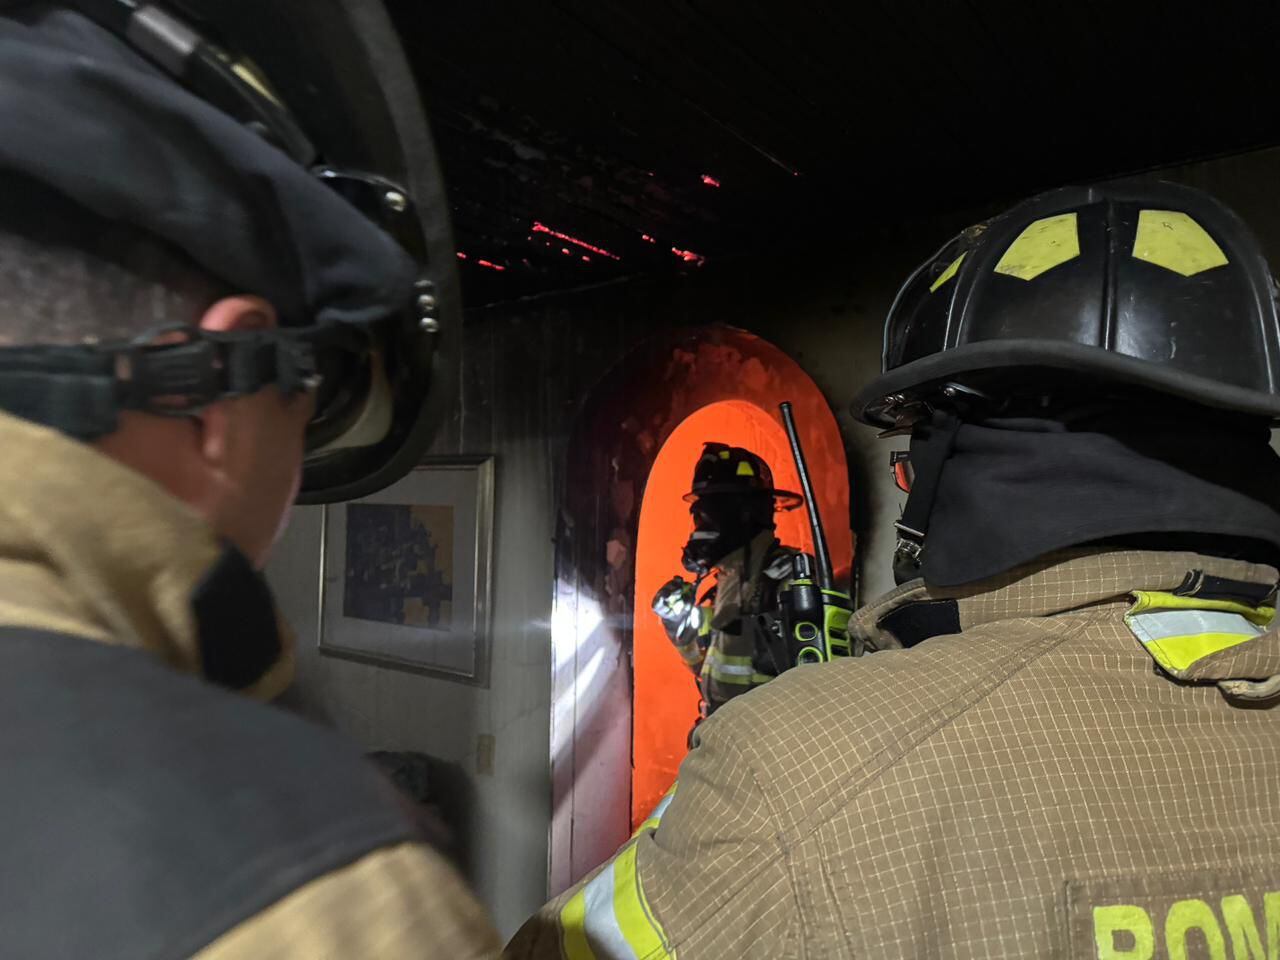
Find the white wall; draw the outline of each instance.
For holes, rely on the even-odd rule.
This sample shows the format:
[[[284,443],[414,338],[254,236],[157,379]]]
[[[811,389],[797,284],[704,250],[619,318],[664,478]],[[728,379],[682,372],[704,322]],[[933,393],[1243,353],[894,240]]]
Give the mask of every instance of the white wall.
[[[553,588],[552,539],[553,503],[547,442],[524,434],[521,396],[506,398],[511,384],[503,384],[481,410],[466,409],[462,418],[469,431],[451,430],[431,451],[437,455],[495,455],[497,471],[490,682],[487,689],[321,655],[316,649],[321,507],[298,507],[266,571],[281,607],[299,635],[298,697],[369,750],[414,750],[458,765],[456,780],[442,784],[461,804],[465,872],[502,933],[509,936],[546,897],[550,793],[548,759],[551,663],[548,619]],[[477,742],[482,735],[494,737],[493,773],[478,772]],[[473,376],[487,377],[490,361],[482,355],[467,367]]]
[[[546,768],[549,716],[549,643],[544,599],[550,594],[549,537],[544,502],[522,480],[518,464],[510,475],[499,482],[495,548],[495,596],[490,688],[486,690],[425,676],[320,655],[316,647],[320,507],[299,507],[268,571],[282,607],[300,635],[298,683],[308,700],[326,712],[336,726],[370,750],[417,750],[458,765],[466,775],[466,801],[472,809],[469,821],[458,825],[466,834],[466,873],[502,931],[508,935],[545,896],[546,828],[551,813]],[[494,736],[493,773],[478,773],[477,742],[481,735]]]

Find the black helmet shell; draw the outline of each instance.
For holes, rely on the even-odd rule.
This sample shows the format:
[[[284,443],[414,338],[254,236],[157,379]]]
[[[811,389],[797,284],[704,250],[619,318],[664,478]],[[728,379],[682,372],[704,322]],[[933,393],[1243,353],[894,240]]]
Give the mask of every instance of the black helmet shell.
[[[683,497],[687,503],[704,496],[722,494],[744,494],[759,493],[774,497],[776,509],[788,511],[803,505],[803,499],[798,493],[775,489],[771,468],[763,458],[746,449],[715,442],[707,442],[696,465],[691,491]]]
[[[1244,222],[1218,200],[1194,188],[1156,181],[1128,181],[1097,187],[1068,187],[1041,194],[953,239],[913,274],[899,292],[886,321],[881,374],[854,401],[855,417],[878,426],[903,425],[943,394],[975,388],[990,392],[1028,384],[1052,371],[1067,371],[1076,378],[1150,389],[1212,407],[1275,418],[1280,417],[1280,330],[1273,277],[1259,243]]]

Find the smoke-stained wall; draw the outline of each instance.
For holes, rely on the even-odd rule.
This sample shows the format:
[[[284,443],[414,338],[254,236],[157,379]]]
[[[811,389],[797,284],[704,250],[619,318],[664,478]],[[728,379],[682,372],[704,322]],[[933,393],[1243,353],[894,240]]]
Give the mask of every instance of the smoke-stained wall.
[[[445,813],[459,833],[463,867],[504,934],[508,934],[545,899],[551,794],[548,755],[551,677],[550,630],[557,467],[578,397],[598,375],[599,364],[640,333],[618,318],[583,324],[577,311],[559,303],[471,316],[465,334],[458,408],[430,452],[434,455],[495,455],[497,469],[489,686],[482,688],[322,655],[316,650],[321,507],[298,508],[267,572],[299,637],[297,697],[305,709],[326,718],[369,750],[417,750],[450,764],[439,787],[447,796]]]
[[[461,401],[432,453],[497,456],[493,628],[488,689],[320,656],[315,649],[319,559],[319,509],[300,508],[267,573],[299,634],[299,695],[369,749],[419,750],[456,765],[449,788],[464,843],[465,869],[506,935],[546,898],[551,803],[550,732],[555,537],[566,449],[583,398],[638,342],[669,328],[719,323],[750,330],[786,351],[807,371],[832,404],[848,447],[861,600],[891,587],[892,525],[903,499],[893,485],[887,463],[893,441],[876,441],[875,431],[855,423],[847,410],[851,397],[879,370],[881,324],[897,287],[906,274],[961,226],[1004,205],[989,210],[964,212],[871,235],[851,220],[847,247],[810,257],[765,262],[712,264],[682,280],[640,280],[469,312],[463,353]],[[1212,189],[1250,220],[1280,263],[1280,193],[1273,187],[1280,154],[1270,151],[1174,170],[1165,175]],[[482,736],[492,738],[492,765],[477,755]]]
[[[463,834],[465,869],[506,935],[546,898],[551,793],[549,763],[551,673],[550,621],[554,591],[553,544],[565,451],[583,396],[638,343],[668,327],[719,322],[754,330],[795,356],[833,400],[843,428],[851,422],[839,410],[858,377],[878,364],[878,312],[891,294],[886,270],[883,291],[863,293],[853,282],[820,283],[817,265],[789,285],[782,275],[796,268],[781,265],[766,283],[745,263],[674,282],[640,280],[544,300],[471,312],[467,319],[460,409],[432,454],[494,455],[498,466],[489,689],[319,655],[316,645],[321,508],[298,508],[267,572],[299,636],[299,697],[370,750],[418,750],[457,766],[446,787],[454,796],[449,812]],[[867,468],[854,462],[856,509],[866,515],[890,495],[860,491]],[[493,737],[492,773],[480,772],[479,738]],[[855,452],[870,442],[859,435],[850,445]]]

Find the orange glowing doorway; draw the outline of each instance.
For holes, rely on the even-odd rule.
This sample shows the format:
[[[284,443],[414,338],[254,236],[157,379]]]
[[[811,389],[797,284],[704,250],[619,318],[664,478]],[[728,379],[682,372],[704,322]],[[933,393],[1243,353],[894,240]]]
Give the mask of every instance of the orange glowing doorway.
[[[799,481],[785,432],[776,413],[744,400],[725,400],[702,407],[683,420],[666,439],[650,471],[640,511],[635,576],[633,726],[631,819],[634,827],[643,821],[675,779],[687,749],[687,737],[697,715],[698,693],[695,679],[672,646],[651,607],[652,598],[661,585],[681,571],[681,549],[691,531],[691,518],[682,497],[688,491],[694,465],[705,441],[714,441],[747,448],[761,455],[770,464],[778,487],[799,492]],[[838,571],[846,575],[852,559],[852,537],[849,530],[847,473],[839,441],[808,451],[833,560]],[[782,542],[811,552],[814,545],[804,509],[777,515],[778,535]],[[824,409],[827,422],[809,426],[839,433],[833,417]]]

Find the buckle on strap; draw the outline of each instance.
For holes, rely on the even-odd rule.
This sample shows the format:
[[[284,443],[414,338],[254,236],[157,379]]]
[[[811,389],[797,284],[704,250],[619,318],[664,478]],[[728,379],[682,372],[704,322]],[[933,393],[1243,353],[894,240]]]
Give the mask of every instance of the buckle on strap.
[[[923,532],[913,529],[900,521],[893,524],[899,533],[895,551],[898,554],[904,556],[914,562],[918,562],[923,550],[923,541],[925,536]]]
[[[192,338],[184,329],[185,341],[163,344],[136,341],[117,355],[117,378],[121,388],[121,399],[123,407],[167,414],[180,414],[198,410],[218,397],[221,385],[217,345],[202,338]]]

